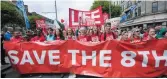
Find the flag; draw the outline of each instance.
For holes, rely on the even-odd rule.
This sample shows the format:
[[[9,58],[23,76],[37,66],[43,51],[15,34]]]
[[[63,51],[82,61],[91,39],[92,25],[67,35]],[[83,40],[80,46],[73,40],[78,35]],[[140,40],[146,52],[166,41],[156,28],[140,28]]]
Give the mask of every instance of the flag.
[[[24,7],[24,4],[22,0],[17,0],[16,5],[22,12],[23,14],[26,26],[27,30],[28,29],[30,28],[30,24],[28,19],[26,11]]]
[[[136,5],[134,5],[130,7],[130,10],[133,11],[136,7]]]
[[[55,27],[53,28],[60,28],[60,25],[59,25],[57,20],[55,18],[54,23]]]
[[[125,10],[125,13],[121,18],[120,22],[122,22],[126,20],[128,15],[129,15],[131,11],[133,11],[136,7],[136,5],[131,6],[126,12]]]

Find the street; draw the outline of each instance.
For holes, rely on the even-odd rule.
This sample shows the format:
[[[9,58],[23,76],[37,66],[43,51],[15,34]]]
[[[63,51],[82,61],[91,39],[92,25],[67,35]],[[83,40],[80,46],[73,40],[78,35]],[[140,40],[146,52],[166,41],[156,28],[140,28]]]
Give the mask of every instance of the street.
[[[65,73],[61,74],[57,73],[53,73],[49,74],[51,73],[47,74],[49,73],[45,74],[41,73],[43,74],[20,74],[15,70],[12,68],[9,60],[8,57],[5,57],[5,61],[10,64],[5,65],[1,65],[1,76],[3,79],[2,74],[5,74],[4,78],[71,78],[69,75],[69,73]],[[98,77],[88,76],[80,75],[76,75],[75,79],[76,78],[96,78]]]

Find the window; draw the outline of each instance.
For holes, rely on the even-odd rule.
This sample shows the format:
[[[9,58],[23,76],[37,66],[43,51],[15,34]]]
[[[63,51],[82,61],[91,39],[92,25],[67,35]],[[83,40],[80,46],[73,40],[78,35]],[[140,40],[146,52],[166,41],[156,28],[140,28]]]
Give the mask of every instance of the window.
[[[135,5],[137,4],[136,0],[134,1]]]
[[[124,4],[122,7],[122,11],[124,11]]]
[[[128,1],[127,5],[127,9],[130,5],[129,2],[131,1]]]
[[[130,1],[129,0],[129,5],[132,6],[132,2]]]
[[[137,7],[135,10],[135,17],[137,17]]]
[[[153,2],[152,5],[152,12],[154,13],[158,11],[158,2]]]
[[[128,8],[132,6],[132,2],[130,1],[129,0],[127,4]]]
[[[127,19],[130,19],[130,15],[129,16],[128,14]]]
[[[126,6],[126,8],[129,8],[129,1]]]
[[[133,11],[131,11],[130,13],[130,17],[131,19],[133,15]]]
[[[142,15],[141,14],[141,7],[138,7],[138,16]]]
[[[138,4],[139,3],[142,1],[138,0]]]
[[[134,12],[130,11],[128,14],[127,19],[131,19],[132,17],[132,13]]]

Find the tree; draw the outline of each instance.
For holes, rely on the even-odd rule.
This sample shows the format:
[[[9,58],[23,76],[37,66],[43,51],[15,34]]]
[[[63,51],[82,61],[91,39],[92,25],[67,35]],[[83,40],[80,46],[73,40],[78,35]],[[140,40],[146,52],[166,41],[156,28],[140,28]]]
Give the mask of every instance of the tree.
[[[90,10],[96,9],[97,7],[102,6],[102,12],[104,13],[105,12],[109,14],[109,5],[110,1],[94,1],[93,5],[91,6]],[[111,18],[118,17],[120,16],[121,12],[121,7],[119,6],[115,6],[111,4],[110,6],[111,8]]]
[[[1,1],[1,19],[2,17],[1,22],[2,27],[0,28],[4,29],[6,27],[10,27],[8,26],[13,27],[22,27],[20,28],[25,27],[24,17],[23,16],[19,9],[13,4],[11,2],[7,1]]]

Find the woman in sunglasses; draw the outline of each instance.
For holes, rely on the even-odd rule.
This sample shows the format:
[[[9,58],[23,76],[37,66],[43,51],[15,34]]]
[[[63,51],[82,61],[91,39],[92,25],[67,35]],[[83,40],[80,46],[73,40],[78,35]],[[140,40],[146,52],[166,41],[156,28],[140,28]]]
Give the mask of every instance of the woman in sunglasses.
[[[139,29],[135,29],[130,38],[131,43],[135,43],[140,42],[142,41],[142,37],[140,35],[140,30]]]
[[[87,31],[85,27],[81,27],[79,30],[79,34],[78,39],[79,41],[86,42],[90,41],[88,34],[87,36]]]
[[[129,42],[128,36],[128,32],[127,31],[123,31],[121,36],[120,41]]]

